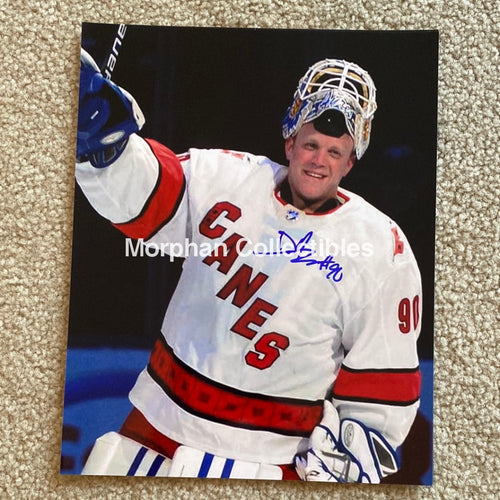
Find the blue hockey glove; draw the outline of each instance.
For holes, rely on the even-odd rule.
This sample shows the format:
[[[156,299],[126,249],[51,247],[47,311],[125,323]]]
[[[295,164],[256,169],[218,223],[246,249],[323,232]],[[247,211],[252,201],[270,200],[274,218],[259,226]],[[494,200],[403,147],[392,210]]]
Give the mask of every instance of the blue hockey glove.
[[[378,432],[365,426],[360,422],[350,419],[345,419],[340,422],[337,410],[329,401],[325,401],[323,418],[319,425],[313,430],[309,442],[309,449],[305,455],[295,455],[295,467],[300,478],[305,481],[379,483],[380,479],[398,470],[396,455],[393,449]]]
[[[77,161],[90,161],[94,167],[102,168],[111,164],[121,155],[131,134],[140,130],[144,123],[144,117],[134,98],[127,92],[106,78],[101,74],[97,65],[90,55],[82,49],[81,54],[81,63],[77,141]]]

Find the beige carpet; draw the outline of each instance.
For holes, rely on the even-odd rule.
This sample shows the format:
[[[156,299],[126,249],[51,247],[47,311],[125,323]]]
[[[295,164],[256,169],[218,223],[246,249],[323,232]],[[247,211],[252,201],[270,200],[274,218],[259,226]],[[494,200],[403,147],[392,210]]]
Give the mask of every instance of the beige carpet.
[[[0,268],[1,276],[0,321],[1,329],[0,498],[81,498],[165,498],[169,499],[212,498],[277,499],[294,498],[499,499],[498,394],[498,328],[499,154],[498,43],[500,16],[497,2],[448,0],[366,1],[295,0],[290,2],[235,0],[114,1],[28,0],[3,0],[0,5]],[[70,276],[75,129],[80,31],[81,21],[146,24],[245,27],[357,29],[440,29],[439,127],[435,357],[435,474],[433,487],[378,486],[372,487],[249,482],[67,477],[59,475],[63,387]]]

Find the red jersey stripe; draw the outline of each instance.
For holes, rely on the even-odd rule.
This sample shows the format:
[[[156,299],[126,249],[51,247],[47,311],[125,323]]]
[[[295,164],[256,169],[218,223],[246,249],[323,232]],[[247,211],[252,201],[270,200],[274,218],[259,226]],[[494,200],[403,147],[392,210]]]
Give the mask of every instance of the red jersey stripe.
[[[420,392],[421,382],[421,375],[418,368],[405,370],[354,370],[343,365],[334,384],[333,391],[333,398],[338,399],[395,405],[406,406],[413,404],[418,400]]]
[[[164,226],[175,214],[185,190],[185,180],[180,161],[172,151],[154,140],[146,139],[159,163],[159,173],[157,182],[153,190],[139,215],[124,223],[112,224],[127,236],[136,239],[142,238],[146,240],[150,238]]]
[[[289,398],[279,398],[241,391],[213,381],[197,373],[177,358],[163,339],[159,339],[153,349],[148,367],[148,372],[170,398],[174,400],[184,410],[208,420],[246,429],[274,432],[282,434],[307,437],[321,420],[323,408],[323,400],[313,401]]]

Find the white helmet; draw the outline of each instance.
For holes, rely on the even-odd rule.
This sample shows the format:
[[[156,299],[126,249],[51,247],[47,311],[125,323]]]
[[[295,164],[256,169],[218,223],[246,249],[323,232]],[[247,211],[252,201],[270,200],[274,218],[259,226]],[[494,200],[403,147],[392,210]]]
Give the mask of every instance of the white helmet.
[[[317,118],[326,110],[338,110],[344,115],[347,129],[353,140],[357,158],[361,158],[368,146],[370,138],[371,124],[376,108],[376,89],[372,79],[368,73],[357,65],[343,60],[331,59],[325,59],[311,66],[306,73],[300,80],[292,103],[283,119],[282,132],[285,139],[295,135],[301,127]]]

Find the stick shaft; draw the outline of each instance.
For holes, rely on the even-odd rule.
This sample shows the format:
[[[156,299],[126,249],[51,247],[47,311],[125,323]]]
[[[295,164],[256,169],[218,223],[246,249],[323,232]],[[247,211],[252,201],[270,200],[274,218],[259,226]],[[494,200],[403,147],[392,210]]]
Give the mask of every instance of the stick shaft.
[[[118,57],[126,32],[127,28],[126,24],[120,24],[117,31],[116,35],[114,39],[103,69],[102,68],[102,72],[103,76],[107,79],[111,79]]]

